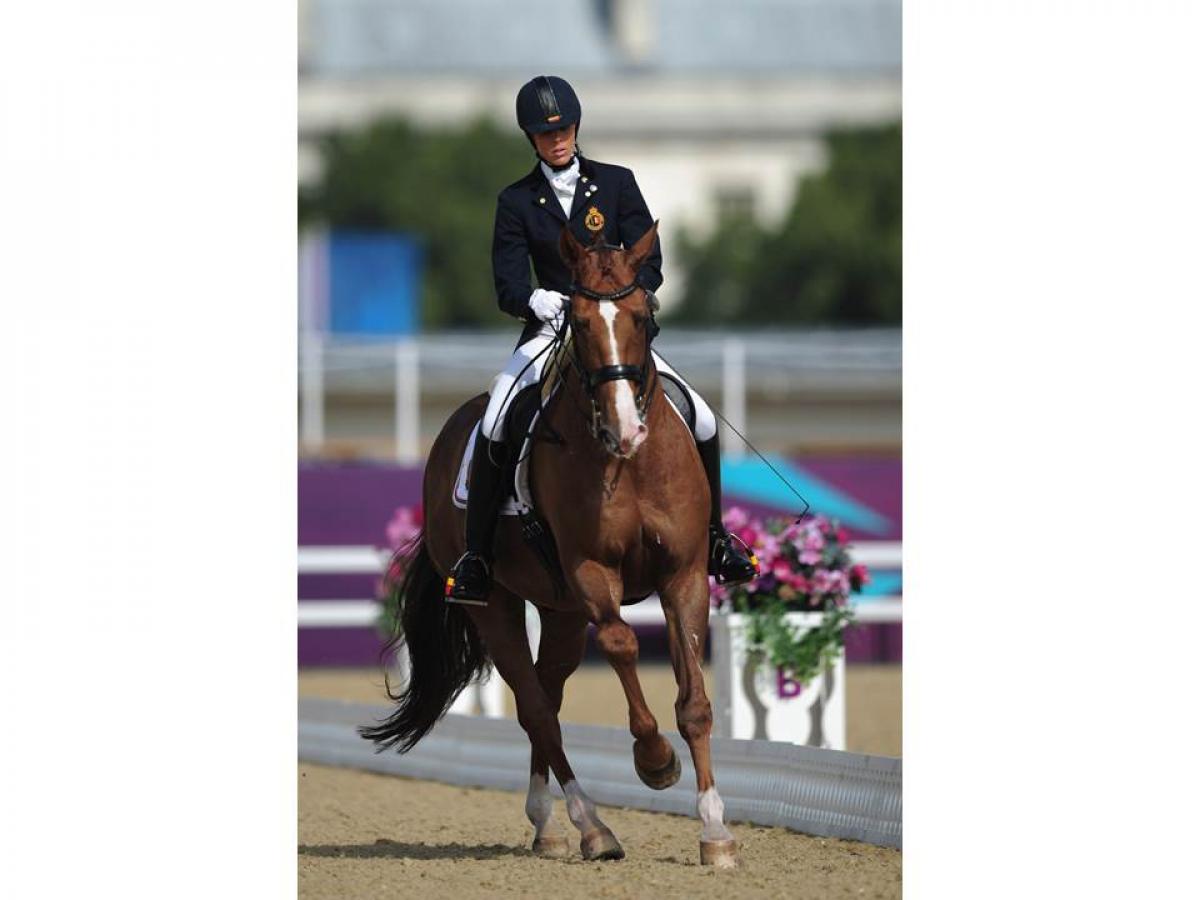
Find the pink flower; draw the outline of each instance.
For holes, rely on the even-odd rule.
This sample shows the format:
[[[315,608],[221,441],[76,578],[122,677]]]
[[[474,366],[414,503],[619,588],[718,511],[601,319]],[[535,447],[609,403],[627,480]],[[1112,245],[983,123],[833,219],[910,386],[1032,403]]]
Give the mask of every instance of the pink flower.
[[[820,551],[816,549],[804,549],[799,554],[799,561],[804,564],[813,565],[820,563],[822,556]]]
[[[813,574],[812,583],[813,592],[819,594],[830,593],[832,581],[831,577],[833,573],[825,569],[817,569]]]
[[[867,584],[871,583],[871,579],[868,571],[865,565],[860,564],[856,564],[850,567],[849,577],[852,587],[856,590]]]
[[[398,507],[386,527],[386,535],[389,547],[394,550],[398,550],[419,534],[421,527],[417,514],[410,507]]]
[[[742,540],[747,546],[754,547],[758,541],[759,533],[753,525],[747,524],[734,532],[740,540]]]
[[[754,548],[759,559],[760,565],[763,570],[773,567],[781,557],[781,543],[779,538],[770,534],[763,534],[757,547]]]
[[[789,585],[802,594],[807,594],[811,589],[811,585],[808,578],[805,577],[803,573],[794,570],[788,580]]]
[[[724,512],[723,517],[723,522],[728,530],[734,531],[743,527],[749,522],[749,517],[746,511],[742,508],[734,505]]]
[[[849,540],[849,535],[847,530],[843,527],[839,527],[836,532],[836,536],[838,543],[845,545]]]
[[[849,592],[849,584],[847,575],[844,571],[838,570],[833,570],[829,572],[829,592],[844,595]]]

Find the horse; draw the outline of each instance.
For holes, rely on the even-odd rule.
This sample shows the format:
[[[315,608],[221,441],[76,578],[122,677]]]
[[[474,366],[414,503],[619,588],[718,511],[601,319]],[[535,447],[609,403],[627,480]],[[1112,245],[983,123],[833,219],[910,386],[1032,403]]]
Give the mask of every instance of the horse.
[[[654,326],[648,296],[634,278],[656,240],[658,222],[629,249],[600,244],[583,245],[564,227],[558,247],[574,278],[570,303],[565,310],[569,364],[560,366],[557,393],[542,412],[547,430],[558,438],[533,442],[530,481],[535,506],[553,534],[566,590],[560,590],[522,537],[515,517],[503,516],[494,538],[494,587],[485,607],[445,602],[444,578],[464,549],[464,515],[451,500],[458,467],[488,395],[476,396],[453,412],[430,449],[423,484],[424,528],[404,555],[404,578],[392,593],[400,606],[397,629],[384,654],[404,642],[410,658],[410,676],[402,693],[387,692],[398,705],[387,719],[359,731],[380,749],[410,750],[445,713],[459,692],[485,671],[488,659],[514,693],[518,720],[531,742],[531,764],[525,812],[534,829],[533,853],[561,857],[570,853],[566,829],[555,820],[547,775],[552,770],[565,796],[568,818],[579,833],[583,859],[623,859],[624,850],[576,778],[564,750],[558,718],[565,683],[584,657],[588,624],[621,683],[628,706],[634,768],[643,784],[660,791],[680,780],[680,762],[646,702],[637,675],[638,643],[634,630],[620,617],[621,603],[659,594],[668,632],[670,657],[677,685],[676,724],[690,751],[696,775],[701,863],[723,869],[737,865],[737,843],[724,822],[724,806],[715,784],[710,749],[712,714],[701,671],[710,608],[707,566],[708,487],[692,435],[663,393],[649,348]],[[531,656],[525,625],[525,599],[535,605],[542,625],[536,664]]]

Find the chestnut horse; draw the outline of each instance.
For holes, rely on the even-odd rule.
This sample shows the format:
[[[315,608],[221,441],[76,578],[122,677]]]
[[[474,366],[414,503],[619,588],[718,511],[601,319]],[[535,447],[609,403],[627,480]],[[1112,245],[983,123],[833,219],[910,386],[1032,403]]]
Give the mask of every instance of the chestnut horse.
[[[533,851],[558,857],[569,852],[565,829],[553,818],[547,771],[552,770],[564,792],[568,817],[581,834],[580,850],[585,859],[622,859],[624,851],[575,777],[563,746],[558,718],[565,682],[583,658],[588,622],[596,627],[596,639],[620,680],[628,705],[634,767],[641,780],[654,790],[670,787],[680,778],[680,763],[647,704],[637,676],[638,641],[633,630],[620,616],[621,602],[658,592],[664,612],[678,693],[675,708],[677,728],[689,746],[697,778],[702,863],[726,867],[736,864],[736,843],[723,822],[723,804],[715,785],[710,755],[711,707],[704,688],[701,665],[708,625],[707,528],[710,494],[693,438],[661,390],[650,352],[651,309],[634,276],[655,243],[657,223],[631,249],[581,244],[564,227],[559,248],[575,279],[572,300],[565,313],[572,338],[557,394],[542,415],[564,442],[534,441],[530,486],[537,509],[552,530],[568,590],[559,590],[522,537],[515,517],[501,517],[495,540],[494,588],[486,606],[464,606],[443,600],[444,577],[464,549],[464,515],[452,501],[453,485],[469,438],[486,405],[486,394],[473,398],[451,416],[429,452],[423,487],[425,530],[406,555],[406,577],[393,593],[401,606],[395,643],[405,641],[411,661],[410,678],[391,717],[360,732],[383,748],[409,749],[440,720],[458,693],[485,669],[488,657],[515,695],[518,721],[531,741],[531,772],[525,811],[535,830]],[[525,625],[525,599],[535,604],[542,623],[536,664],[531,656]]]

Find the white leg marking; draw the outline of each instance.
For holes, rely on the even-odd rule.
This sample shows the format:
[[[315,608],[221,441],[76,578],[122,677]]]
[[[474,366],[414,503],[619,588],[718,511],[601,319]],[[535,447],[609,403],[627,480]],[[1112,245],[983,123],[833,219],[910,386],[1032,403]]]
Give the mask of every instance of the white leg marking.
[[[715,786],[699,794],[698,799],[698,812],[702,822],[701,841],[714,841],[729,840],[733,838],[732,834],[723,822],[724,806]]]
[[[576,780],[571,780],[563,788],[566,799],[567,812],[571,821],[578,830],[585,835],[599,828],[605,827],[598,817],[594,803],[583,791]]]
[[[641,423],[638,418],[635,397],[630,383],[627,379],[614,382],[616,393],[616,406],[619,427],[623,435],[633,434]],[[617,366],[620,362],[615,332],[615,320],[619,310],[615,303],[599,303],[599,311],[607,327],[609,343],[609,358],[605,364]]]
[[[535,774],[531,775],[525,807],[525,814],[535,829],[535,837],[542,837],[548,834],[565,834],[565,829],[553,819],[553,807],[554,799],[549,790],[547,782],[542,776]]]

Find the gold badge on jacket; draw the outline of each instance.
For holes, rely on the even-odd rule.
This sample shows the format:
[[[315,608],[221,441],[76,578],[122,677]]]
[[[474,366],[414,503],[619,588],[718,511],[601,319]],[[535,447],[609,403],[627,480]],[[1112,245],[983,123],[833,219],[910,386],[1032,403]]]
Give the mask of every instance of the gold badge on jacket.
[[[586,228],[592,232],[599,232],[603,230],[605,225],[605,219],[602,213],[594,206],[588,209],[584,222]]]

